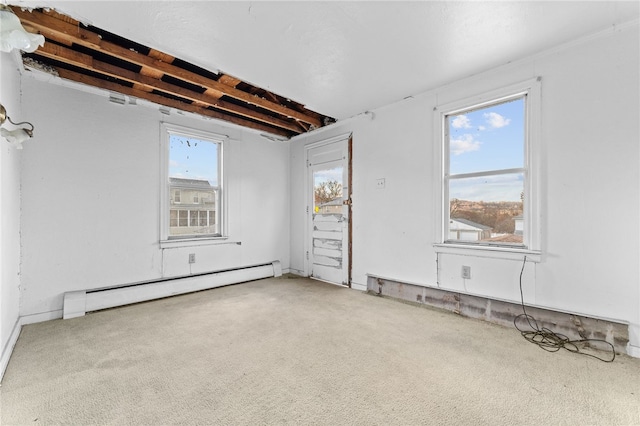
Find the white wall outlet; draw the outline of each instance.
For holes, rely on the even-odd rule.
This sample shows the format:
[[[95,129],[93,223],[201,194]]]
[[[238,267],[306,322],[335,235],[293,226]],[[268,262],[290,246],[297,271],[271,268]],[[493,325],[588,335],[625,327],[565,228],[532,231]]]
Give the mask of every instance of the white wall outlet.
[[[190,253],[188,258],[189,264],[195,263],[196,259],[195,261],[195,253]]]
[[[461,269],[461,277],[464,279],[471,279],[471,267],[469,266],[462,266]]]
[[[381,178],[376,180],[376,187],[379,189],[384,189],[385,187],[385,178]]]

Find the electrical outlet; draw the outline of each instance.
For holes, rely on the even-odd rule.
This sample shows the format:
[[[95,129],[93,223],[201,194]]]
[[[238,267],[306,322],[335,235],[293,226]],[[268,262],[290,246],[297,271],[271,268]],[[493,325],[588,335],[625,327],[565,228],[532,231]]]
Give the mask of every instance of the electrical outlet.
[[[471,270],[470,266],[462,266],[461,269],[461,277],[464,279],[471,279]]]
[[[190,253],[189,256],[189,264],[195,263],[196,259],[195,261],[195,253]]]
[[[384,189],[385,187],[385,178],[381,178],[376,180],[376,187],[379,189]]]

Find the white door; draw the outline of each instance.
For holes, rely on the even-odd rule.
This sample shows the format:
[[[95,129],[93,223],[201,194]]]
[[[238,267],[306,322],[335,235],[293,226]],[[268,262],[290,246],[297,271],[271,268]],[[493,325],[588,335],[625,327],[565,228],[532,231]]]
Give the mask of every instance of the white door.
[[[309,175],[308,186],[310,194],[308,212],[309,239],[307,243],[307,253],[309,272],[310,277],[337,284],[349,285],[349,216],[348,147],[348,138],[311,148],[307,152]]]

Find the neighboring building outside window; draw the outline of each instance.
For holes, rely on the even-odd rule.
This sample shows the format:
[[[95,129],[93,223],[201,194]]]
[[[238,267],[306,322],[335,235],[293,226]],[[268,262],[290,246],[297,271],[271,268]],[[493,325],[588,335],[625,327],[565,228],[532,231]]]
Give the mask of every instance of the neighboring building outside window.
[[[215,201],[217,198],[217,189],[210,184],[209,181],[200,179],[189,179],[170,177],[169,180],[172,193],[184,192],[191,199],[193,199],[193,204],[179,203],[179,207],[174,201],[170,209],[170,213],[169,236],[176,236],[194,234],[217,234],[216,208]],[[178,191],[173,188],[180,188]],[[180,222],[178,218],[182,219]]]
[[[461,218],[451,218],[449,222],[449,240],[470,241],[480,241],[488,239],[492,237],[491,232],[492,228],[488,226],[480,224]]]

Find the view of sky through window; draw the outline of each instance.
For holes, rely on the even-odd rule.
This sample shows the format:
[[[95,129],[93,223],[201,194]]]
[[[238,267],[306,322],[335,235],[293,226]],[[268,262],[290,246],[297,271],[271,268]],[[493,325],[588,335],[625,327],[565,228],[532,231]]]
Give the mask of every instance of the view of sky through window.
[[[323,183],[331,181],[336,181],[342,185],[343,170],[341,166],[336,168],[327,169],[319,171],[314,173],[314,186],[317,186]]]
[[[520,168],[524,168],[525,98],[521,97],[507,102],[447,117],[449,133],[449,176],[487,171]],[[523,173],[513,173],[450,180],[450,197],[472,201],[520,201],[524,183]]]
[[[218,152],[219,144],[195,138],[172,134],[171,133],[170,138],[169,173],[170,178],[171,177],[206,180],[213,186],[218,186]]]

